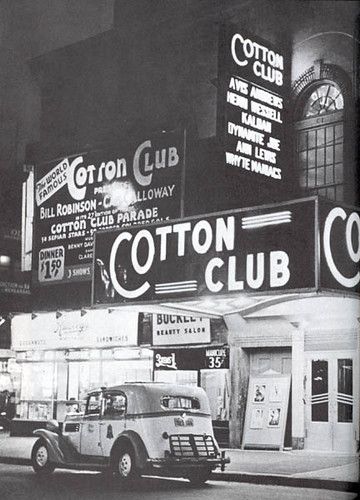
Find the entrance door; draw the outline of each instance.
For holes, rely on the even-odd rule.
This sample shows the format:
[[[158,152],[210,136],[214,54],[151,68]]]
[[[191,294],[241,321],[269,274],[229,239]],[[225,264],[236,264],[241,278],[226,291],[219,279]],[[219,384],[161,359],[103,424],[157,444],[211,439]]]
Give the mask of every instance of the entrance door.
[[[343,353],[333,352],[310,356],[308,360],[307,375],[307,402],[306,409],[307,431],[306,448],[310,449],[336,451],[351,453],[356,453],[356,444],[354,418],[355,413],[354,400],[354,377],[354,371],[355,353],[350,351]]]

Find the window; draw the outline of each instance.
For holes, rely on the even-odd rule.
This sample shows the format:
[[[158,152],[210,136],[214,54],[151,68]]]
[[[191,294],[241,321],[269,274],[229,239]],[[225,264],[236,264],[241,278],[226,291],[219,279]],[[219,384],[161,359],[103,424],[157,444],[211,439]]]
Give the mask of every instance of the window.
[[[329,412],[328,366],[328,361],[324,360],[312,360],[311,387],[311,405],[312,416],[311,419],[314,422],[328,422],[329,418],[328,412]]]
[[[341,201],[344,196],[344,167],[343,160],[344,138],[344,125],[343,120],[344,100],[341,90],[334,82],[325,81],[311,86],[303,95],[298,113],[298,120],[295,125],[296,135],[295,152],[301,187],[308,193],[321,195],[330,199]]]
[[[303,109],[303,118],[306,118],[318,116],[336,111],[344,110],[344,102],[342,94],[335,84],[329,82],[327,83],[318,85],[310,94]]]
[[[85,415],[96,415],[100,414],[101,398],[101,393],[97,393],[89,396],[87,402],[86,406]]]
[[[126,396],[122,393],[106,393],[104,396],[105,399],[104,414],[105,417],[110,417],[115,418],[124,416],[126,409]]]
[[[192,409],[200,409],[200,403],[198,399],[189,397],[179,396],[163,396],[161,399],[161,404],[163,408],[172,410],[175,409],[187,410]]]
[[[353,422],[353,364],[352,359],[337,359],[338,367],[337,365],[338,375],[338,392],[337,396],[338,414],[338,422]]]

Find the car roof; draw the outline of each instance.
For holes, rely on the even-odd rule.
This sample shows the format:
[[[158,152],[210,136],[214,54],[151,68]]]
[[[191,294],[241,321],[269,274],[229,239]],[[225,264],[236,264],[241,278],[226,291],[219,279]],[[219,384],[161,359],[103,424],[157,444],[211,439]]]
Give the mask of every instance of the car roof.
[[[89,394],[97,393],[101,390],[105,392],[120,391],[124,393],[128,398],[128,413],[158,412],[162,410],[160,402],[161,397],[170,395],[175,396],[192,397],[198,399],[200,403],[200,410],[206,413],[210,413],[209,404],[204,390],[199,387],[159,382],[131,382],[119,385],[107,387],[103,387],[100,389],[91,391]]]

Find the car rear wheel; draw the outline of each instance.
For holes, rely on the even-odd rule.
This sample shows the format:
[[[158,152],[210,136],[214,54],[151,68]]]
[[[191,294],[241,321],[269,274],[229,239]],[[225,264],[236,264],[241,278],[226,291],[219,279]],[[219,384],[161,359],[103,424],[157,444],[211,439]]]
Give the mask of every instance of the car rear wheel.
[[[137,476],[137,471],[133,449],[129,446],[127,447],[121,448],[117,451],[115,459],[115,470],[116,474],[121,481],[129,481]]]
[[[47,443],[43,440],[38,440],[33,449],[31,458],[32,466],[34,470],[37,474],[44,475],[50,474],[55,470],[55,466],[50,461],[49,452]]]
[[[208,480],[210,478],[211,470],[207,469],[196,469],[188,473],[187,478],[193,486],[200,486],[205,484]]]

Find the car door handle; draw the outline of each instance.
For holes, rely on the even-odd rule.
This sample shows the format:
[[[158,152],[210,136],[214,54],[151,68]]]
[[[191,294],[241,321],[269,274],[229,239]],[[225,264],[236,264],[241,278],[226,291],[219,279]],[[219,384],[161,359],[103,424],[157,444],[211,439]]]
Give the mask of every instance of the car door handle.
[[[105,424],[105,422],[100,422],[99,424],[100,426],[104,426]]]

